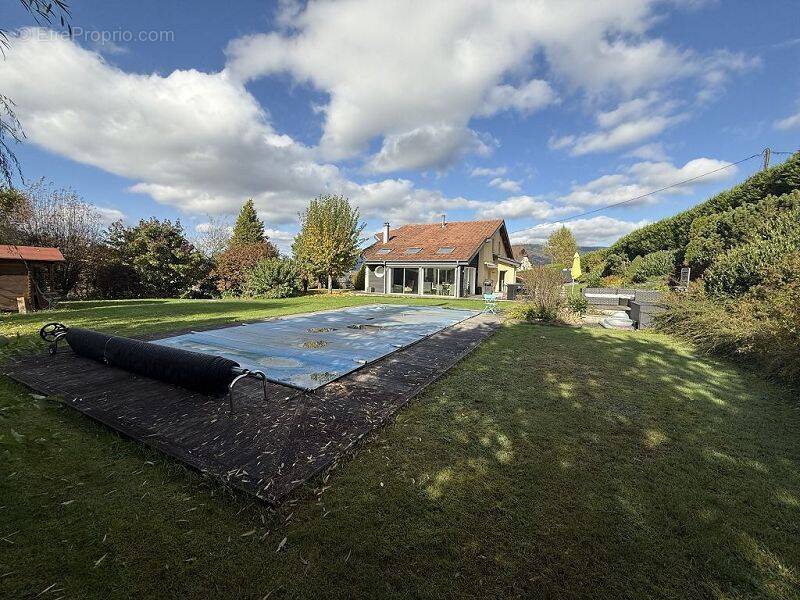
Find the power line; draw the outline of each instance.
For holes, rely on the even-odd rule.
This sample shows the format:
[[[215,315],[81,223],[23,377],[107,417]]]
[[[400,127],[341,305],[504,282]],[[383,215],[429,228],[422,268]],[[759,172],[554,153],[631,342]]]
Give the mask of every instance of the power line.
[[[554,221],[548,222],[552,224],[562,223],[570,220],[589,215],[632,202],[660,193],[672,188],[684,185],[748,161],[760,156],[765,155],[763,151],[723,166],[688,179],[683,180],[643,194],[621,201]],[[509,233],[516,233],[520,231],[525,231],[531,228],[526,228]],[[784,154],[776,152],[772,154]]]

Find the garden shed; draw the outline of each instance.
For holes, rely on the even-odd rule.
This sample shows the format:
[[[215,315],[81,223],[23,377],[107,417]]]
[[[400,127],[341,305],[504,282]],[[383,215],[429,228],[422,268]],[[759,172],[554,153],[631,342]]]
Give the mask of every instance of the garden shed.
[[[0,245],[0,311],[38,310],[49,307],[50,302],[42,290],[43,285],[48,289],[53,289],[53,279],[55,264],[64,262],[64,257],[58,248],[9,245]]]

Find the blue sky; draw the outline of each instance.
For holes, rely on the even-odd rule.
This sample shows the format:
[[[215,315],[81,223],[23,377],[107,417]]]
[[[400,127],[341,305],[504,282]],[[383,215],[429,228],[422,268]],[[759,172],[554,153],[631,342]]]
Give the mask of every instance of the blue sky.
[[[793,151],[800,147],[800,9],[795,1],[747,2],[617,0],[604,2],[454,0],[437,2],[349,2],[239,2],[235,11],[215,2],[72,2],[73,39],[31,28],[31,18],[15,3],[3,10],[3,28],[20,31],[0,68],[0,92],[14,99],[28,139],[16,149],[28,180],[43,176],[60,186],[71,186],[111,218],[124,217],[129,223],[150,215],[181,219],[192,236],[210,219],[235,214],[246,197],[253,197],[270,233],[285,250],[297,228],[297,214],[316,193],[343,193],[359,206],[371,232],[387,219],[393,224],[431,220],[444,211],[450,220],[505,217],[516,241],[541,241],[563,219],[714,170],[768,147]],[[566,222],[584,245],[605,244],[640,225],[684,209],[741,180],[760,167],[759,158],[666,193]]]

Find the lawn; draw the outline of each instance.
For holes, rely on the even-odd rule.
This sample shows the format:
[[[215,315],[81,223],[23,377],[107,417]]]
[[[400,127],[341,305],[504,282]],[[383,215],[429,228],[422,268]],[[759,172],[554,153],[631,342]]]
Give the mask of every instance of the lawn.
[[[662,335],[509,323],[446,376],[430,387],[329,475],[307,486],[276,511],[189,471],[176,462],[118,436],[52,400],[34,398],[23,388],[0,377],[0,597],[38,597],[323,598],[344,597],[797,598],[800,585],[800,413],[795,393],[732,364],[694,355],[691,348]],[[0,319],[0,331],[22,335],[12,346],[27,348],[39,324],[49,319],[137,334],[375,301],[368,297],[315,296],[273,301],[148,301],[76,303],[58,312]]]

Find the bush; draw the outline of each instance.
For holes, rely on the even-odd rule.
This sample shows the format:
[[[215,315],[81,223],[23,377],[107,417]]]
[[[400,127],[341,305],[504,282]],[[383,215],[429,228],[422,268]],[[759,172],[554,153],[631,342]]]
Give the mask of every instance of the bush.
[[[363,291],[365,288],[365,273],[366,267],[363,263],[352,282],[354,290],[358,290]]]
[[[757,203],[745,205],[719,213],[698,218],[691,225],[689,240],[685,250],[684,261],[692,268],[695,275],[700,275],[720,256],[729,250],[743,244],[774,236],[776,220],[785,220],[787,212],[794,215],[793,221],[800,219],[800,190],[779,197],[769,196]]]
[[[601,250],[597,250],[581,255],[581,264],[582,268],[586,273],[599,271],[602,272],[607,254],[608,254],[607,250],[603,249]]]
[[[625,276],[630,266],[630,262],[626,256],[622,254],[617,253],[615,254],[609,254],[606,258],[605,263],[605,267],[602,273],[605,276],[617,276],[621,277]]]
[[[539,314],[533,304],[526,302],[521,302],[513,305],[507,312],[508,316],[513,319],[528,321],[531,321],[539,318]]]
[[[567,298],[567,306],[571,312],[580,317],[584,316],[588,310],[588,301],[584,295],[578,291],[575,293],[570,293]]]
[[[212,275],[216,278],[218,290],[227,296],[240,295],[243,291],[243,287],[249,274],[259,262],[265,259],[277,257],[278,253],[274,245],[268,242],[231,246],[217,257],[215,266]]]
[[[763,231],[762,236],[752,242],[730,249],[715,260],[707,270],[704,277],[706,288],[712,294],[732,296],[740,296],[753,287],[765,282],[771,268],[800,246],[800,212],[796,214],[792,212],[772,221],[769,233]]]
[[[532,268],[517,274],[523,285],[521,297],[524,304],[530,306],[522,310],[533,316],[528,318],[535,318],[545,320],[556,320],[561,303],[561,294],[562,278],[560,272],[547,266],[533,266]]]
[[[293,295],[299,288],[299,270],[293,260],[273,257],[261,260],[249,273],[245,284],[245,293],[250,296],[266,298],[283,298]]]
[[[601,278],[600,283],[602,285],[597,287],[624,287],[625,283],[625,280],[622,276],[612,275]]]
[[[800,383],[800,311],[796,310],[800,303],[800,252],[794,252],[775,268],[769,270],[764,284],[754,287],[740,298],[732,299],[709,296],[700,285],[692,285],[688,294],[666,297],[667,311],[657,318],[657,327],[661,330],[687,339],[705,352],[744,360],[767,373],[772,374],[792,383]]]
[[[637,256],[631,263],[627,273],[629,278],[634,282],[641,283],[646,281],[651,277],[659,277],[668,275],[675,269],[676,255],[676,251],[663,250],[651,253],[644,256]]]
[[[602,282],[600,273],[597,271],[593,271],[588,273],[582,278],[587,287],[600,287]]]

